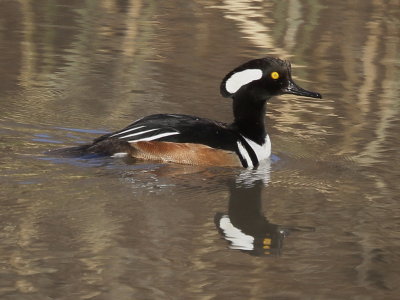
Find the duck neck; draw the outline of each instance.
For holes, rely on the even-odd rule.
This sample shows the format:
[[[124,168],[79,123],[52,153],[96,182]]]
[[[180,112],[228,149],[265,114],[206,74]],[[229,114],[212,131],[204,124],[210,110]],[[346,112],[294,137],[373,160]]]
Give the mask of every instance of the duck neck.
[[[265,140],[267,134],[266,133],[264,120],[266,111],[266,100],[261,100],[251,96],[247,94],[245,98],[244,95],[238,95],[233,98],[233,105],[234,121],[231,126],[239,132],[239,133],[261,145],[264,144]]]

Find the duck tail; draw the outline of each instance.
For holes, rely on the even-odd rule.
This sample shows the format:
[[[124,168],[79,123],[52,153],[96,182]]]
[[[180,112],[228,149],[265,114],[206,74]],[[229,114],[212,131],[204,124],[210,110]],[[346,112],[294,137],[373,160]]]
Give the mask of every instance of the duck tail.
[[[91,144],[86,144],[84,145],[71,147],[63,148],[56,149],[47,151],[46,154],[54,155],[64,157],[81,157],[86,156],[90,154],[94,154],[90,150]]]

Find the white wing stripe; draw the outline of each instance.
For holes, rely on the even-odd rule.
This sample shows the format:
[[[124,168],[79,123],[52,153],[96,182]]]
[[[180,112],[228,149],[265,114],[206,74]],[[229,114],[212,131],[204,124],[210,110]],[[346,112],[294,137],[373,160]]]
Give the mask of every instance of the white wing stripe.
[[[135,128],[130,128],[126,130],[116,133],[110,136],[111,137],[118,136],[116,135],[121,135],[125,133],[139,129],[145,127],[143,124],[142,126],[134,127]]]
[[[128,153],[124,152],[117,152],[119,153],[115,153],[110,157],[115,158],[123,158],[128,156]]]
[[[127,141],[130,142],[149,141],[150,141],[162,138],[167,136],[176,135],[180,133],[178,132],[166,132],[168,133],[163,133],[156,135],[148,137],[142,138],[131,140]]]
[[[154,128],[156,129],[151,129],[143,131],[137,132],[132,134],[124,135],[119,137],[117,137],[121,139],[124,138],[124,139],[130,137],[144,134],[150,132],[155,131],[160,129],[158,128]]]

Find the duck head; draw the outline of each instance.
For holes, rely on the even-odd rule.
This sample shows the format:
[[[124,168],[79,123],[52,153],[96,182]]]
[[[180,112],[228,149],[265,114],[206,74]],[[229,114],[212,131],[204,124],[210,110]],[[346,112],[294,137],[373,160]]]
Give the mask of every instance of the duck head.
[[[264,57],[266,58],[257,59],[249,61],[236,68],[225,76],[221,84],[220,89],[222,96],[234,98],[243,97],[255,99],[261,101],[265,101],[274,96],[285,94],[291,94],[314,98],[322,98],[321,94],[314,92],[308,91],[298,86],[293,80],[291,76],[291,66],[289,62],[272,57]]]

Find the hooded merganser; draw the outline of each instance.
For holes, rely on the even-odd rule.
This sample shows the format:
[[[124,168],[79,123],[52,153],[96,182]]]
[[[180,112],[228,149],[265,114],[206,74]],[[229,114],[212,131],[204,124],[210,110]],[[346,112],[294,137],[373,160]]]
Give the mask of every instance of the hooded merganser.
[[[291,77],[291,66],[289,62],[270,57],[248,61],[226,75],[221,84],[220,89],[222,96],[232,98],[234,119],[233,124],[227,124],[220,122],[188,115],[174,114],[161,114],[151,115],[138,120],[127,127],[116,132],[104,135],[94,140],[92,144],[77,147],[69,148],[70,153],[89,154],[97,154],[117,156],[129,156],[138,159],[196,165],[233,166],[242,166],[246,168],[255,168],[263,161],[267,160],[271,153],[271,143],[265,129],[264,120],[267,100],[274,96],[284,94],[291,94],[315,98],[321,98],[321,94],[304,90],[295,84]]]

